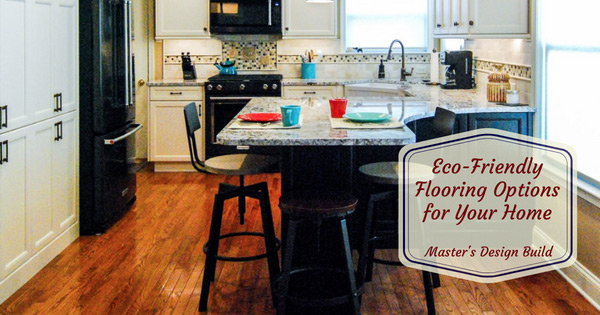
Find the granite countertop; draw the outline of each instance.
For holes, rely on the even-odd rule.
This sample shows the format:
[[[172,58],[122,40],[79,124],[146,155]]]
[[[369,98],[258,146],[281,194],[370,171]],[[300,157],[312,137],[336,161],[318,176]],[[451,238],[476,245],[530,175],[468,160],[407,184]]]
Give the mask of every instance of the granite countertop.
[[[396,84],[401,82],[399,80],[387,79],[373,79],[365,78],[361,79],[335,78],[331,78],[325,79],[321,78],[317,79],[307,79],[293,78],[285,79],[282,80],[282,86],[304,86],[308,85],[317,86],[336,86],[360,83],[376,82],[383,83],[391,83]],[[164,79],[152,80],[148,82],[148,86],[203,86],[207,80],[207,78],[199,78],[195,80],[171,79]]]
[[[241,113],[260,112],[280,112],[280,106],[287,104],[297,104],[302,106],[303,126],[298,129],[232,129],[226,128],[217,135],[217,141],[222,144],[229,145],[303,145],[307,146],[316,145],[405,145],[416,141],[415,134],[407,127],[399,129],[331,129],[329,118],[329,105],[327,99],[315,98],[292,99],[288,98],[253,98]],[[410,93],[414,96],[406,97],[356,97],[348,98],[349,102],[347,112],[358,112],[362,111],[377,112],[388,112],[388,104],[392,104],[392,115],[406,123],[419,119],[433,116],[436,107],[443,107],[453,111],[458,114],[496,112],[535,112],[535,108],[527,106],[504,106],[488,102],[485,91],[473,90],[443,90],[438,87],[430,86],[423,84],[411,84]],[[402,103],[404,103],[404,115],[402,115]]]

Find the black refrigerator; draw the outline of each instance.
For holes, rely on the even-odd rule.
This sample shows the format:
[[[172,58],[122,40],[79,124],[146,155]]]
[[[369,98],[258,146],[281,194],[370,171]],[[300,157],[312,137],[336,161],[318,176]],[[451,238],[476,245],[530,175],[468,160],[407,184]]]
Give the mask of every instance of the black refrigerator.
[[[80,231],[82,235],[102,234],[124,215],[135,201],[136,180],[132,165],[132,150],[135,150],[134,135],[142,126],[135,123],[133,59],[132,48],[132,9],[130,1],[118,0],[89,0],[79,2],[80,38]]]

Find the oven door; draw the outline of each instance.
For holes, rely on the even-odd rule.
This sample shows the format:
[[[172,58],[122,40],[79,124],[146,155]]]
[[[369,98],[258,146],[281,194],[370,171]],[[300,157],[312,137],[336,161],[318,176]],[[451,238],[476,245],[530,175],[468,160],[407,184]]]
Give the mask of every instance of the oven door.
[[[281,0],[210,0],[210,32],[213,34],[282,34],[281,25],[282,12],[281,9]]]
[[[205,150],[206,158],[229,154],[243,153],[266,154],[271,154],[275,155],[279,154],[279,147],[251,146],[230,146],[217,144],[217,135],[231,120],[235,118],[238,114],[252,98],[247,96],[233,97],[224,97],[208,96],[206,101],[205,132]]]

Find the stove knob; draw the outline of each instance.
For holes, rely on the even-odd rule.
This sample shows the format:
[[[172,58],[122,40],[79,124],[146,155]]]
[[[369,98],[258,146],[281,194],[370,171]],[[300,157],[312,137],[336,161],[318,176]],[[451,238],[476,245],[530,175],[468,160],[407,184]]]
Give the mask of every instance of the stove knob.
[[[239,88],[241,91],[245,90],[246,86],[244,84],[240,84]]]
[[[278,86],[277,84],[273,84],[272,87],[273,90],[277,90]]]
[[[268,90],[269,87],[268,84],[263,84],[263,90]]]
[[[223,87],[222,88],[222,84],[221,86],[220,84],[216,86],[216,89],[219,91],[221,91]]]
[[[209,84],[208,86],[207,84],[207,90],[210,91],[213,89],[213,85]]]

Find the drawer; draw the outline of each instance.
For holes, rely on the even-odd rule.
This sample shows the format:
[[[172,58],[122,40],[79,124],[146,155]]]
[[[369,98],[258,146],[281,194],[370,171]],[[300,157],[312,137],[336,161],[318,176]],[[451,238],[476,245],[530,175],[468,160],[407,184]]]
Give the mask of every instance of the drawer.
[[[283,96],[288,98],[303,97],[315,97],[334,98],[338,97],[338,87],[334,86],[285,86],[283,92]]]
[[[150,87],[150,100],[153,101],[159,100],[172,101],[197,101],[203,99],[203,87],[198,87]]]

